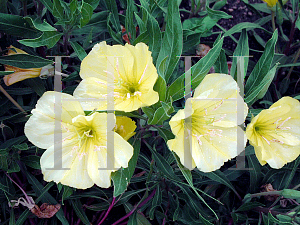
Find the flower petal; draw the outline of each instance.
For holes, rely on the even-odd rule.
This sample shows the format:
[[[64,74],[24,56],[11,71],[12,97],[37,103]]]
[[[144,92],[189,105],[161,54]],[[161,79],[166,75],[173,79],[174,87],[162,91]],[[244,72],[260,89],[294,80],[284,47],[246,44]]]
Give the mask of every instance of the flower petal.
[[[152,57],[147,45],[141,42],[142,43],[139,43],[134,46],[127,44],[124,46],[130,51],[134,58],[135,63],[133,65],[133,76],[131,82],[138,83],[142,84],[144,88],[150,88],[152,89],[155,83],[158,76],[155,66],[154,66]]]
[[[14,73],[7,75],[6,74],[3,78],[4,82],[7,86],[9,86],[15,83],[29,78],[33,78],[38,77],[40,76],[41,68],[25,69],[21,69],[16,67],[5,65],[5,71],[15,71]]]
[[[34,144],[38,147],[46,149],[54,144],[54,139],[59,140],[60,138],[60,133],[62,139],[66,138],[69,134],[68,135],[68,130],[72,128],[72,118],[78,115],[84,115],[84,112],[78,101],[74,101],[74,97],[70,95],[58,92],[49,91],[49,92],[44,93],[42,97],[37,101],[36,108],[32,110],[32,115],[26,123],[25,126],[25,134],[30,142]],[[58,101],[57,105],[62,105],[61,111],[57,108],[55,102]],[[58,122],[60,125],[56,126]]]
[[[79,146],[78,140],[74,137],[73,139],[63,142],[61,148],[57,144],[56,147],[52,146],[45,151],[41,158],[41,168],[44,175],[44,180],[49,181],[47,182],[53,181],[65,185],[77,188],[84,189],[88,188],[94,185],[94,183],[87,173],[87,155],[79,156],[77,150],[74,149],[75,146]],[[62,158],[61,159],[61,169],[60,166],[60,160],[56,158],[57,154],[61,154]]]
[[[119,135],[113,132],[114,138],[114,149],[110,150],[105,148],[99,151],[90,150],[88,156],[88,173],[91,178],[95,184],[99,186],[104,188],[108,188],[111,184],[111,172],[115,171],[121,167],[125,168],[128,167],[128,163],[131,158],[133,154],[133,147]],[[108,164],[113,165],[113,168],[109,168]],[[114,156],[110,153],[114,152]],[[110,164],[106,161],[109,160]],[[105,141],[107,140],[102,140]],[[105,145],[106,147],[106,142]],[[107,158],[108,154],[108,159]]]

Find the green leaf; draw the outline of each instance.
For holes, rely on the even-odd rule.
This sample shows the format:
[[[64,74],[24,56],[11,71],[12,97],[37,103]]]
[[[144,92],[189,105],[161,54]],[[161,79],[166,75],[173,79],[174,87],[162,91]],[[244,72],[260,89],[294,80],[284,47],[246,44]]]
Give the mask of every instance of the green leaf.
[[[107,8],[111,13],[110,12],[111,18],[111,20],[114,28],[117,32],[117,33],[121,31],[120,23],[119,18],[118,10],[116,1],[110,0],[105,0],[105,1]]]
[[[152,201],[152,205],[149,213],[150,220],[153,220],[154,219],[154,215],[156,207],[161,205],[162,203],[162,191],[160,190],[160,186],[157,186],[157,188],[154,196]]]
[[[39,196],[35,201],[36,204],[39,203],[39,202],[44,196],[48,191],[55,183],[53,182],[51,182],[47,184],[42,190],[42,191]],[[23,211],[23,212],[18,219],[16,223],[17,225],[21,225],[24,224],[25,221],[30,214],[32,214],[30,210],[26,209],[28,210]],[[66,225],[69,223],[64,223],[62,224]]]
[[[161,31],[158,23],[156,19],[150,14],[149,14],[147,10],[141,6],[142,11],[143,15],[147,20],[146,25],[146,29],[145,33],[148,34],[148,42],[149,50],[152,52],[153,62],[155,64],[160,53],[162,40]]]
[[[152,155],[157,166],[160,172],[164,174],[164,175],[170,179],[175,180],[179,180],[179,179],[175,174],[172,167],[169,164],[163,156],[158,153],[157,152],[155,148],[154,149],[147,143],[145,143],[152,153]]]
[[[86,25],[90,20],[92,16],[93,12],[93,7],[89,4],[83,1],[82,4],[80,11],[81,15],[80,23],[80,27],[82,27]]]
[[[227,61],[225,53],[226,52],[222,49],[219,56],[216,61],[214,67],[216,73],[219,73],[228,74],[228,68]]]
[[[239,23],[224,33],[224,37],[226,37],[238,32],[240,32],[244,29],[248,30],[252,30],[256,28],[262,29],[263,30],[267,32],[268,32],[268,31],[264,29],[264,28],[257,24],[248,22],[242,22],[244,23]]]
[[[28,150],[28,145],[25,143],[21,143],[23,144],[13,145],[14,149],[15,148],[22,151],[27,150]]]
[[[94,35],[106,31],[107,33],[107,23],[108,11],[101,11],[103,12],[94,13],[91,18],[91,19],[88,24],[81,28],[72,30],[72,35],[84,35],[82,34],[88,35],[90,34],[92,29],[93,29],[94,33]]]
[[[0,183],[0,190],[5,191],[3,192],[9,193],[9,187],[4,185]]]
[[[121,31],[117,32],[113,31],[113,30],[110,25],[111,17],[112,19],[112,15],[111,12],[108,16],[107,21],[107,28],[110,35],[113,39],[114,40],[119,44],[123,44],[123,42],[121,36]]]
[[[159,101],[165,101],[166,95],[166,83],[164,79],[159,75],[157,80],[153,88],[153,90],[159,93]]]
[[[276,72],[277,67],[279,63],[277,63],[271,70],[267,71],[267,74],[263,77],[261,77],[255,81],[256,86],[251,85],[252,90],[245,93],[245,101],[248,105],[249,106],[253,104],[256,100],[263,98],[268,90],[269,87],[272,82]],[[249,80],[248,78],[247,82],[248,84],[248,80]],[[257,75],[256,73],[255,77]]]
[[[292,199],[299,199],[300,197],[300,191],[295,190],[291,189],[284,189],[281,191],[281,195],[285,198]]]
[[[286,188],[288,188],[291,183],[291,182],[294,177],[300,163],[300,157],[299,157],[292,163],[294,164],[290,165],[292,168],[291,172],[289,172],[289,176],[283,187]]]
[[[246,29],[243,29],[240,37],[236,48],[233,54],[232,61],[232,63],[230,73],[233,78],[237,81],[237,61],[238,57],[236,56],[247,56],[245,57],[244,58],[244,74],[246,77],[248,65],[249,59],[249,46],[247,33]]]
[[[39,170],[41,169],[40,164],[40,157],[36,155],[27,155],[29,156],[25,156],[21,158],[21,161],[25,163],[28,166],[35,169],[39,169]]]
[[[33,39],[27,39],[19,40],[20,43],[30,47],[34,47],[47,46],[49,49],[53,47],[60,39],[62,35],[63,34],[56,31],[45,31],[40,37]]]
[[[23,18],[33,27],[38,30],[43,32],[50,31],[57,31],[57,29],[53,27],[52,27],[44,18],[43,23],[40,18],[36,16],[27,16]]]
[[[3,76],[11,74],[15,72],[16,71],[0,71],[0,76]]]
[[[275,65],[271,70],[271,72],[269,69],[271,65],[274,56],[276,41],[277,43],[278,33],[276,29],[271,39],[267,42],[264,52],[255,66],[248,78],[245,87],[245,97],[246,95],[245,101],[250,105],[255,101],[254,97],[260,98],[264,97],[263,96],[266,92],[274,76],[278,65]],[[253,97],[254,96],[252,95],[257,93],[256,92],[260,91],[262,90],[262,94],[261,92]],[[260,85],[264,87],[263,89],[256,87]]]
[[[238,196],[239,196],[239,195],[232,184],[231,183],[228,179],[224,174],[224,173],[219,170],[217,170],[212,172],[206,173],[199,171],[197,171],[197,173],[201,173],[200,174],[207,177],[212,180],[224,185],[228,187]]]
[[[96,9],[99,4],[99,1],[101,0],[85,0],[85,2],[91,5],[94,11],[95,8]]]
[[[15,55],[0,56],[0,62],[1,64],[5,64],[13,66],[20,68],[26,69],[35,68],[41,68],[45,66],[53,63],[53,61],[36,56],[31,55],[27,54],[13,54]]]
[[[83,207],[79,199],[74,199],[76,200],[70,200],[70,201],[75,212],[78,217],[79,219],[80,217],[81,222],[85,224],[85,225],[89,225],[91,224],[88,219],[83,209]]]
[[[11,161],[10,165],[8,167],[7,173],[19,172],[20,170],[20,168],[18,164],[14,159],[13,161]]]
[[[156,124],[158,125],[162,125],[164,121],[170,118],[170,115],[168,115],[174,111],[174,109],[171,102],[170,103],[166,103],[162,102],[162,105],[164,106],[159,107],[155,112],[153,116],[153,118],[149,118],[148,123],[150,125]]]
[[[155,111],[153,108],[149,107],[142,107],[142,111],[147,115],[149,121],[150,120],[153,118]]]
[[[137,225],[137,212],[135,211],[129,218],[127,225]],[[124,206],[125,208],[125,205]]]
[[[39,0],[52,14],[53,12],[53,4],[51,0]]]
[[[73,189],[71,187],[64,185],[62,185],[63,187],[62,202],[63,205],[63,201],[67,198],[70,197],[73,193]]]
[[[32,186],[33,189],[37,196],[41,196],[41,199],[45,202],[52,204],[58,204],[58,202],[46,191],[44,191],[44,186],[31,174],[27,171],[25,171],[28,181]],[[61,208],[55,215],[61,222],[64,225],[69,225],[68,221],[67,221]]]
[[[191,172],[190,170],[184,167],[180,161],[180,159],[175,152],[172,151],[173,154],[175,159],[176,159],[177,164],[180,169],[182,173],[189,185],[193,190],[199,199],[212,211],[217,219],[218,219],[218,217],[216,213],[214,211],[205,201],[199,194],[194,186]],[[208,221],[207,220],[207,224],[211,224],[211,225],[213,224]],[[201,216],[203,219],[201,220],[206,220]]]
[[[40,77],[36,77],[38,78],[33,78],[24,80],[23,83],[29,87],[33,90],[40,96],[42,96],[46,91],[46,90],[43,80],[40,79]]]
[[[0,31],[7,34],[26,38],[35,38],[41,34],[41,32],[31,27],[30,25],[23,17],[15,15],[0,13]]]
[[[113,179],[114,189],[114,197],[116,197],[123,193],[127,189],[128,181],[127,183],[127,178],[124,172],[123,173],[123,168],[122,168],[117,171],[112,173],[111,176],[112,181]]]
[[[207,6],[206,7],[207,13],[209,17],[217,21],[221,19],[229,19],[234,18],[230,15],[229,15],[226,13],[222,11],[219,11],[211,9]]]
[[[248,162],[248,167],[250,168],[249,172],[250,176],[250,187],[249,191],[250,193],[254,193],[259,190],[261,180],[262,176],[261,170],[261,166],[256,156],[254,155],[246,155]]]
[[[0,169],[5,170],[3,171],[7,171],[8,169],[8,161],[7,157],[8,155],[8,151],[6,149],[2,150],[4,149],[0,149]]]
[[[249,211],[254,208],[258,207],[262,206],[261,207],[265,206],[264,204],[257,202],[247,202],[245,203],[238,208],[235,212],[238,212]]]
[[[218,57],[222,48],[222,46],[224,38],[221,38],[215,46],[208,52],[206,56],[202,58],[191,68],[192,73],[192,87],[193,91],[197,87],[214,64]],[[172,97],[173,101],[176,101],[184,97],[185,85],[185,74],[183,74],[180,76],[168,87],[167,92],[167,98]]]
[[[139,140],[135,139],[132,145],[133,145],[134,149],[134,153],[128,164],[128,167],[126,168],[122,168],[112,173],[111,177],[113,181],[114,185],[114,197],[116,197],[123,193],[127,188],[127,186],[130,182],[130,180],[134,172],[136,165],[140,149],[140,144],[141,144]]]
[[[138,158],[141,146],[141,142],[138,138],[140,137],[135,137],[137,138],[133,140],[131,144],[131,140],[133,139],[129,140],[130,144],[134,147],[134,153],[128,164],[128,167],[123,170],[128,173],[126,173],[126,174],[128,182],[129,182],[133,175],[135,170]]]
[[[131,41],[131,43],[135,40],[136,34],[136,28],[134,22],[134,8],[135,10],[134,1],[132,0],[127,0],[127,6],[125,22],[125,26],[127,34]],[[130,36],[129,34],[130,32]],[[130,37],[131,35],[131,39]]]
[[[167,82],[172,74],[180,58],[178,57],[182,54],[183,39],[183,35],[181,21],[177,1],[169,0],[168,3],[168,11],[166,19],[167,20],[166,24],[166,28],[164,34],[160,51],[157,60],[156,64],[156,68],[158,68],[158,74],[162,76]],[[163,70],[160,66],[161,62],[167,57],[168,57],[165,63],[166,65]]]
[[[281,82],[280,84],[279,91],[282,95],[285,94],[289,87],[290,83],[290,79],[287,77],[285,77]]]
[[[9,225],[15,225],[16,220],[15,222],[15,220],[14,209],[11,209],[10,212],[10,216]]]
[[[294,224],[290,222],[286,222],[280,221],[277,219],[269,212],[268,215],[268,224],[272,224],[287,225],[292,225]],[[272,223],[269,223],[270,222]]]
[[[22,136],[18,136],[20,137],[10,139],[5,142],[2,144],[0,144],[0,149],[4,149],[9,148],[14,145],[18,145],[22,143],[23,141],[27,140],[26,136],[24,135]]]
[[[81,62],[87,55],[87,54],[83,48],[84,47],[82,47],[76,42],[74,42],[70,41],[70,43],[73,49],[80,60]]]
[[[64,10],[64,9],[61,3],[61,0],[53,0],[53,8],[52,12],[53,16],[57,18],[59,20],[63,20],[65,19]]]
[[[165,140],[166,144],[168,140],[176,138],[175,137],[175,136],[171,131],[164,128],[156,127],[156,130],[157,128],[159,135]]]

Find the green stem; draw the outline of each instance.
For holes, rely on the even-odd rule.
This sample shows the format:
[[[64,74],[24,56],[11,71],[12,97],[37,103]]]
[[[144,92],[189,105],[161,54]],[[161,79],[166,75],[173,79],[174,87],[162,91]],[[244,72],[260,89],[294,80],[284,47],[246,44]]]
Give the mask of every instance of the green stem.
[[[281,191],[270,191],[268,192],[264,192],[253,194],[251,194],[251,198],[263,196],[272,195],[281,195]]]
[[[273,11],[271,11],[272,21],[272,27],[274,33],[276,29],[275,24],[275,12]]]

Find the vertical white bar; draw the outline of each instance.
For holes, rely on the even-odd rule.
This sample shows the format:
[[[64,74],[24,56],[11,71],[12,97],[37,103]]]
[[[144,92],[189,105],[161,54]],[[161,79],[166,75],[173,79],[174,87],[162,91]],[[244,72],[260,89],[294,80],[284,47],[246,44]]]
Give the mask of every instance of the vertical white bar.
[[[63,168],[62,161],[62,133],[61,126],[62,106],[62,102],[61,95],[57,93],[62,92],[61,70],[61,58],[66,56],[52,56],[50,57],[55,57],[55,71],[59,72],[59,74],[54,73],[54,86],[55,96],[54,111],[55,115],[54,132],[54,167],[52,168],[45,168],[48,170],[69,170],[69,168]]]
[[[192,167],[192,139],[189,137],[192,133],[192,128],[191,123],[192,125],[192,119],[190,115],[192,114],[192,101],[190,105],[186,105],[189,98],[191,98],[191,93],[192,89],[191,82],[191,56],[186,56],[184,57],[185,61],[185,106],[184,111],[185,115],[184,126],[184,158],[183,163],[187,168],[191,169]],[[189,126],[186,125],[189,124]]]
[[[117,67],[118,65],[118,58],[115,58],[115,56],[107,56],[107,71],[113,71],[113,73],[107,73],[107,166],[106,170],[111,170],[115,168],[114,161],[115,163],[114,148],[114,132],[111,132],[111,130],[114,126],[115,125],[114,106],[114,79],[115,63]],[[109,160],[109,154],[112,158],[112,160]]]

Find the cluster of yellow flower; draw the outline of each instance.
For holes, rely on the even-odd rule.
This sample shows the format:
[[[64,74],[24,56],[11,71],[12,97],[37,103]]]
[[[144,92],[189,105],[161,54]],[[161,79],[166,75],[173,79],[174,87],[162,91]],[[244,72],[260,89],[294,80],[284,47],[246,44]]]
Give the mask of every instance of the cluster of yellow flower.
[[[145,44],[140,43],[135,46],[127,44],[123,46],[109,46],[104,42],[95,45],[86,58],[82,61],[80,75],[83,79],[76,89],[73,96],[66,94],[54,92],[46,92],[39,100],[30,118],[25,126],[25,134],[32,143],[41,148],[47,149],[41,158],[41,166],[45,181],[60,182],[65,185],[83,189],[90,187],[94,184],[105,188],[111,186],[111,172],[119,168],[128,166],[128,162],[133,154],[133,147],[126,141],[134,135],[135,123],[128,117],[118,117],[112,119],[117,123],[108,124],[108,114],[94,111],[99,110],[107,110],[109,96],[114,100],[114,110],[129,112],[155,104],[159,99],[159,94],[152,89],[158,77],[156,69],[152,61],[151,53]],[[208,74],[195,90],[193,97],[187,100],[184,109],[178,111],[171,119],[169,123],[176,138],[167,142],[168,147],[178,155],[185,166],[190,169],[197,167],[201,171],[210,172],[220,168],[227,161],[239,155],[245,146],[248,138],[254,147],[257,157],[262,165],[267,163],[274,168],[280,168],[285,164],[296,159],[300,153],[300,104],[297,100],[290,97],[284,97],[252,119],[245,132],[239,125],[243,124],[248,113],[248,107],[239,94],[239,89],[236,82],[230,75],[222,74]],[[56,167],[55,151],[61,151],[63,167],[71,170],[49,170]],[[60,116],[55,114],[55,102],[59,100],[62,104]],[[109,155],[108,145],[111,141],[114,148],[114,155]],[[106,168],[109,161],[114,163],[114,169],[98,169]],[[85,115],[84,111],[95,110],[89,115]],[[60,139],[55,138],[55,134],[61,134]],[[61,126],[55,126],[57,119]],[[237,147],[240,140],[242,148]]]

